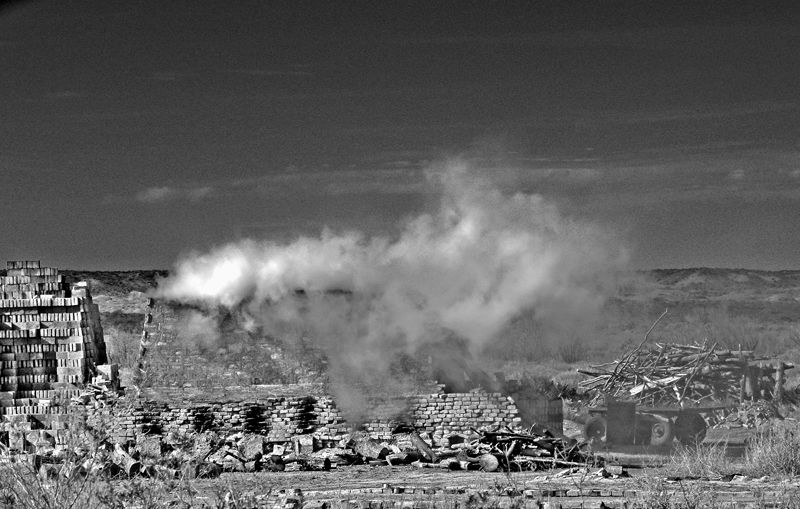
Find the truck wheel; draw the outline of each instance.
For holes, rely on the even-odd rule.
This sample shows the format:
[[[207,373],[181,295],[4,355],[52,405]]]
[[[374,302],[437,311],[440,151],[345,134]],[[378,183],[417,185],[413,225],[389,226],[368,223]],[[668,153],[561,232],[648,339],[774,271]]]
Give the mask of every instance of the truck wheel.
[[[654,446],[660,446],[668,444],[674,439],[673,430],[673,424],[669,419],[663,420],[658,419],[651,425],[651,433],[650,444]]]
[[[701,442],[705,438],[707,427],[705,420],[698,413],[682,413],[675,419],[675,434],[680,443],[686,445],[695,445]]]
[[[588,419],[584,426],[584,436],[588,442],[601,442],[606,440],[606,418],[599,416]]]

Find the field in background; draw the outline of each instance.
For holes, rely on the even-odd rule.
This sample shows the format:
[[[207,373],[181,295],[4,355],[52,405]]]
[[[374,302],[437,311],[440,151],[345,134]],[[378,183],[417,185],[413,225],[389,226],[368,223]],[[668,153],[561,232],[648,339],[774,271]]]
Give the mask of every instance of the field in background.
[[[800,364],[800,271],[771,272],[737,269],[701,269],[670,269],[641,272],[632,275],[620,285],[618,294],[607,302],[601,313],[590,317],[576,330],[545,330],[536,322],[535,311],[516,320],[500,339],[476,355],[486,371],[524,372],[558,377],[563,383],[575,379],[574,370],[576,366],[613,360],[622,352],[639,342],[654,320],[666,309],[670,311],[651,334],[651,341],[687,343],[708,341],[722,348],[750,349]],[[148,293],[167,272],[153,270],[112,272],[64,271],[66,275],[90,282],[95,300],[99,306],[110,354],[122,366],[134,366]]]

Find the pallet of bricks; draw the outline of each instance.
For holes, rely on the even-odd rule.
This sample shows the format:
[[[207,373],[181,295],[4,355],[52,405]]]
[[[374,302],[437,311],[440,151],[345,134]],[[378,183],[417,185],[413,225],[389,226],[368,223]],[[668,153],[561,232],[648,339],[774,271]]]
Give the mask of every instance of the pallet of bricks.
[[[10,261],[4,275],[0,276],[0,405],[5,422],[27,422],[29,416],[34,416],[48,427],[63,427],[64,419],[46,416],[65,412],[65,405],[58,405],[59,401],[68,402],[71,397],[79,393],[77,385],[85,383],[88,375],[88,363],[103,363],[105,355],[97,310],[84,284],[72,288],[54,268],[41,267],[39,261]]]

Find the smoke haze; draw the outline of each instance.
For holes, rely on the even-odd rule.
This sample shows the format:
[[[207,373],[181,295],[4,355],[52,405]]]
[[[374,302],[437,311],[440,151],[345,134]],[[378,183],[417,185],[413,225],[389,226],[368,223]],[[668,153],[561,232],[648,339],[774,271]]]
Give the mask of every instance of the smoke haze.
[[[326,230],[318,238],[302,237],[289,244],[244,240],[180,259],[171,275],[159,284],[157,297],[214,308],[220,306],[241,312],[248,321],[273,334],[298,325],[328,354],[331,369],[349,375],[367,372],[366,365],[381,377],[393,352],[411,352],[450,335],[465,339],[472,351],[478,351],[521,314],[532,312],[539,323],[552,323],[551,329],[564,330],[591,322],[615,286],[616,277],[625,266],[626,254],[615,237],[597,226],[564,218],[555,206],[539,195],[518,193],[508,196],[475,176],[464,162],[452,161],[430,171],[430,182],[442,192],[438,211],[407,220],[397,237],[369,236],[354,231],[338,233]]]

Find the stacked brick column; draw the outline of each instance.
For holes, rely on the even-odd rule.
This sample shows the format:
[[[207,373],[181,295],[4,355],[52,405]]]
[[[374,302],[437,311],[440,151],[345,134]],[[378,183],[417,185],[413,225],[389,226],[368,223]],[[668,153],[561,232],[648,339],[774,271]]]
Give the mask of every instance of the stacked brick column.
[[[63,409],[55,403],[77,393],[77,386],[86,382],[96,364],[104,363],[106,355],[97,306],[93,304],[86,283],[67,284],[55,268],[41,267],[39,261],[12,261],[7,264],[6,274],[0,278],[0,408],[7,421],[13,415],[62,413]]]

